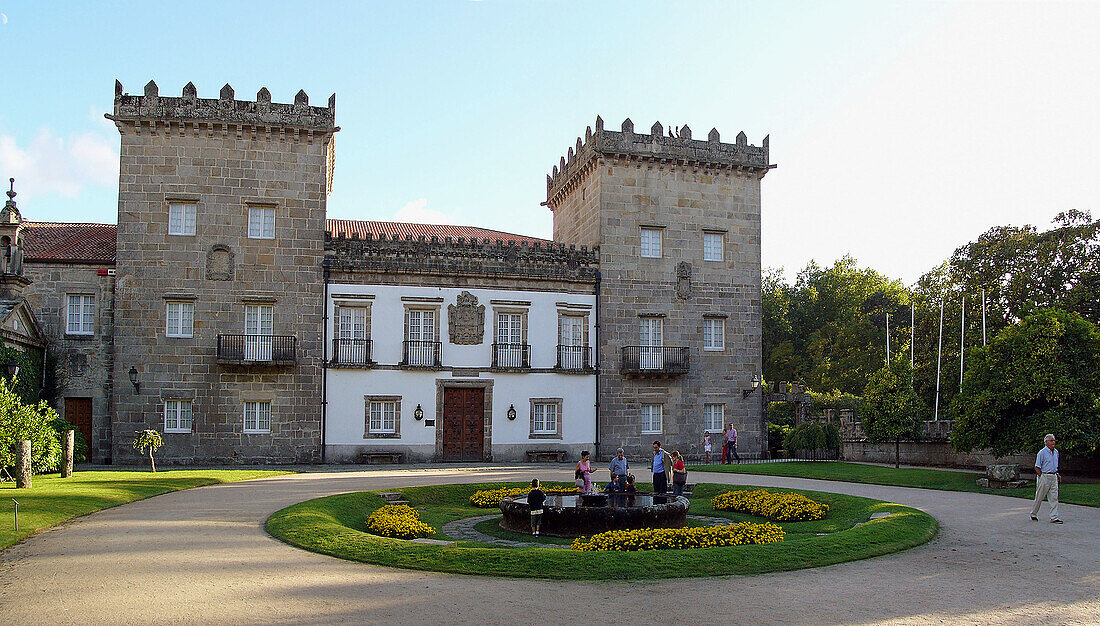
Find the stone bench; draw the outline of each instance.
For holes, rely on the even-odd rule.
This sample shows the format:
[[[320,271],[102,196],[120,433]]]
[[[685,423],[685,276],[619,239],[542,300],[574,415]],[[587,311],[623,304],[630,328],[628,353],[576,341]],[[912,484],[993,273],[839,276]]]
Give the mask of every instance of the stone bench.
[[[526,462],[556,462],[560,463],[566,461],[568,456],[568,452],[564,450],[526,450]]]
[[[1019,480],[1020,466],[1016,464],[995,464],[987,466],[986,477],[977,479],[976,484],[980,487],[985,487],[997,489],[1010,489],[1022,487],[1028,484],[1027,481]]]
[[[360,456],[360,462],[363,464],[399,464],[404,462],[404,452],[363,452]]]

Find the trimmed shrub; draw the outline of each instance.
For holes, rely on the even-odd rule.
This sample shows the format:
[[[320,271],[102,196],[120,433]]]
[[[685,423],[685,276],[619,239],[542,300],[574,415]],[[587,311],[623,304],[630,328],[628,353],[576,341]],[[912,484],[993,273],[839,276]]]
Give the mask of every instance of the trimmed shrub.
[[[692,549],[753,544],[774,543],[783,541],[785,534],[781,527],[775,524],[743,522],[722,526],[664,529],[616,530],[597,534],[587,538],[582,537],[575,539],[570,548],[577,551],[631,551],[669,549]]]
[[[803,495],[789,492],[781,493],[773,493],[766,490],[739,490],[724,493],[712,498],[711,504],[714,510],[735,511],[762,516],[770,520],[782,522],[821,520],[826,517],[830,506],[812,500]]]

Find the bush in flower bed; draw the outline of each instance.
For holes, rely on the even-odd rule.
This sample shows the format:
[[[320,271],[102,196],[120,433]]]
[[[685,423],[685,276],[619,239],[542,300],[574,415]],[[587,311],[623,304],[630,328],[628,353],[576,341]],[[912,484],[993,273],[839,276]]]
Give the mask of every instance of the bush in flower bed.
[[[812,500],[802,495],[790,492],[774,493],[762,489],[753,491],[743,490],[726,492],[712,498],[711,504],[714,510],[735,511],[759,515],[773,521],[786,522],[819,520],[825,518],[829,510],[829,506]]]
[[[574,540],[570,549],[580,551],[631,551],[669,549],[690,549],[753,544],[774,543],[783,541],[785,533],[779,525],[742,522],[723,526],[659,529],[616,530],[597,534],[587,538],[581,537]]]
[[[366,522],[366,527],[369,532],[382,536],[406,539],[432,536],[436,533],[436,529],[420,521],[418,511],[407,505],[390,505],[386,504],[369,515]]]
[[[483,508],[498,507],[503,498],[515,496],[526,495],[530,492],[530,487],[504,487],[496,489],[476,491],[469,499],[470,504],[476,507]],[[541,490],[548,495],[565,495],[579,493],[575,487],[561,487],[542,485]]]

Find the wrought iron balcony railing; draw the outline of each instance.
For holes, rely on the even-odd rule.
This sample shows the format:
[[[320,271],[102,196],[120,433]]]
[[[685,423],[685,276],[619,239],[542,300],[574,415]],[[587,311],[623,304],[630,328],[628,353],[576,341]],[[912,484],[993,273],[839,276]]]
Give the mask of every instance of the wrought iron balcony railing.
[[[493,343],[493,356],[492,367],[504,369],[517,369],[530,368],[530,345],[522,343]]]
[[[435,341],[413,341],[407,340],[403,342],[403,359],[401,365],[407,367],[415,367],[434,368],[442,366],[441,359],[441,342]]]
[[[689,351],[688,347],[648,346],[626,346],[621,349],[621,373],[628,375],[654,375],[658,376],[681,375],[689,372]]]
[[[557,345],[557,356],[556,369],[567,371],[587,371],[592,369],[591,356],[591,349],[587,346]]]
[[[372,358],[372,340],[366,339],[338,339],[333,339],[333,349],[330,364],[335,366],[348,367],[369,367],[375,364]]]
[[[219,363],[242,364],[278,365],[293,364],[296,360],[296,336],[243,334],[241,335],[218,335],[217,342],[217,359]]]

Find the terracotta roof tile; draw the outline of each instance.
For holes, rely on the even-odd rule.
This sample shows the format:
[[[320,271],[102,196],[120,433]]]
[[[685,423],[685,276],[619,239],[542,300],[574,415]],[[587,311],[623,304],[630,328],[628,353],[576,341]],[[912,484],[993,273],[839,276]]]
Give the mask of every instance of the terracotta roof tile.
[[[551,242],[545,239],[470,226],[355,220],[327,219],[326,229],[335,238],[341,234],[350,238],[354,234],[363,239],[368,233],[375,236],[383,234],[390,236],[394,235],[407,236],[435,236],[440,237],[488,239],[494,243],[496,240],[546,244]]]
[[[115,263],[117,226],[112,224],[32,222],[23,223],[23,240],[24,258],[28,261],[72,263],[107,263],[111,264]]]

